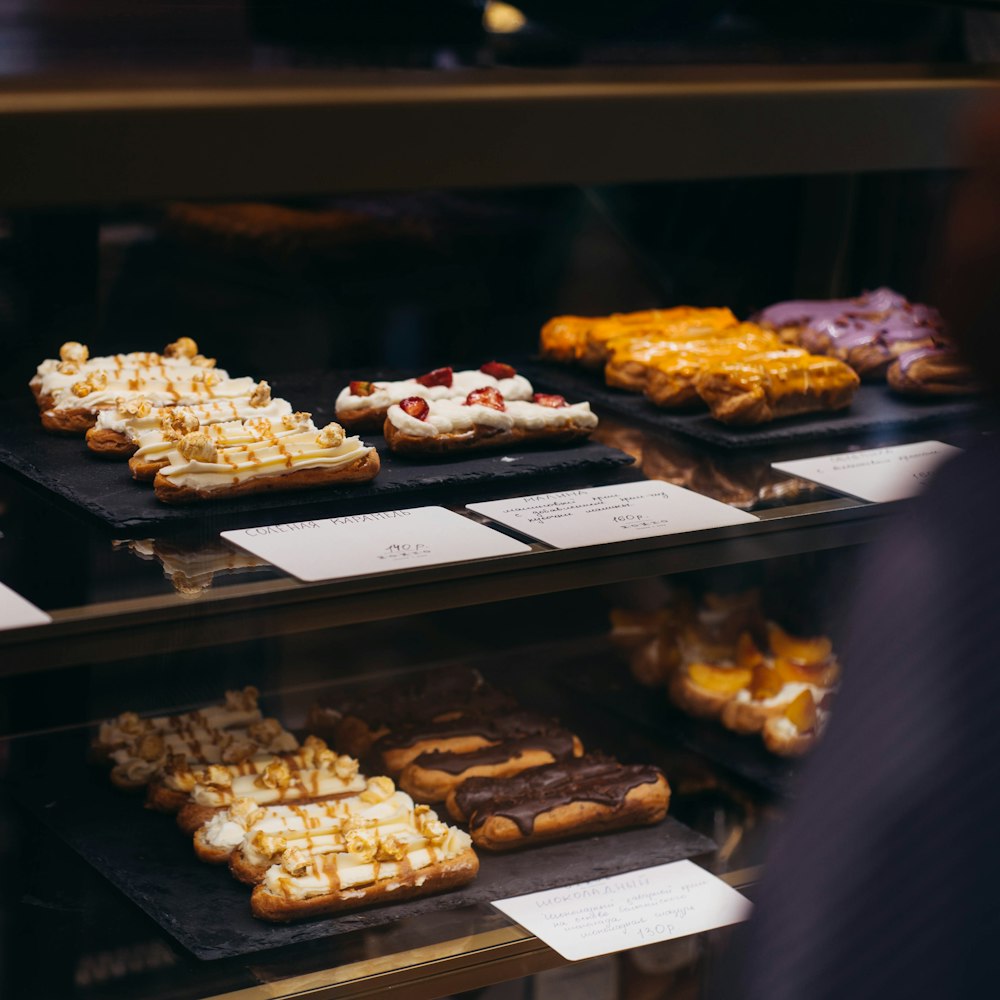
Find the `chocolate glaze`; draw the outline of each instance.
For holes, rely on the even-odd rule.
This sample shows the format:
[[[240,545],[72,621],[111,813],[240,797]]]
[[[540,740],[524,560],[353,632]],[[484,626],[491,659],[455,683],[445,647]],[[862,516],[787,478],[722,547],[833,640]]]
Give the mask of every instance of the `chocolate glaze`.
[[[553,721],[543,716],[523,710],[517,710],[498,716],[483,714],[478,712],[437,723],[427,721],[403,725],[389,733],[376,743],[376,748],[380,751],[412,746],[420,741],[465,736],[479,736],[486,740],[497,741],[535,735],[546,735],[561,731]]]
[[[574,748],[574,737],[570,732],[553,730],[550,734],[538,734],[516,739],[504,740],[497,744],[466,753],[459,753],[443,751],[431,751],[417,757],[413,763],[417,766],[454,775],[463,772],[472,767],[500,764],[525,751],[536,750],[547,751],[556,761],[572,757]]]
[[[513,821],[523,836],[532,834],[536,817],[554,808],[577,801],[588,801],[615,808],[620,807],[631,790],[641,785],[654,783],[663,775],[659,769],[649,765],[622,765],[610,758],[588,756],[528,770],[510,778],[469,778],[456,792],[457,805],[469,819],[470,829],[480,828],[490,816],[503,816]]]

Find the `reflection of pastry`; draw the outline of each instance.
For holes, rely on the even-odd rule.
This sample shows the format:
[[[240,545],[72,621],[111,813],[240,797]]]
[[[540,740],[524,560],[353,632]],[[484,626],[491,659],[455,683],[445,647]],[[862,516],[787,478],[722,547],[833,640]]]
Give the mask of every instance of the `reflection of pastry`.
[[[583,755],[583,748],[578,738],[567,731],[554,731],[503,741],[496,744],[468,752],[431,751],[420,755],[403,769],[399,777],[400,786],[419,802],[443,802],[457,788],[471,777],[507,777],[528,769],[550,764],[571,757]]]
[[[812,692],[804,689],[780,714],[768,718],[762,729],[762,737],[765,745],[771,752],[781,756],[800,756],[809,750],[821,734],[829,718],[833,693],[826,692],[818,705]]]
[[[953,349],[945,346],[933,346],[912,350],[901,355],[887,369],[887,382],[895,392],[910,396],[966,395],[982,391],[970,367],[963,361]]]
[[[434,752],[464,754],[501,744],[504,740],[562,734],[563,730],[551,720],[539,714],[521,710],[484,714],[464,715],[435,722],[425,722],[400,725],[373,745],[382,768],[390,775],[397,775],[409,764],[422,755]]]
[[[547,841],[597,833],[631,826],[655,824],[663,819],[669,806],[670,790],[664,775],[657,768],[637,765],[622,765],[613,760],[599,757],[584,757],[522,772],[511,778],[472,778],[458,789],[449,800],[449,811],[468,820],[473,841],[477,846],[494,851],[511,850]]]
[[[225,400],[215,400],[196,406],[153,407],[143,396],[131,396],[118,399],[114,407],[99,411],[95,425],[86,432],[87,447],[95,454],[112,458],[127,458],[135,452],[140,436],[152,431],[186,433],[207,425],[258,418],[279,419],[292,412],[291,404],[285,400],[272,398],[267,382],[259,382],[247,397]]]
[[[722,363],[702,374],[697,381],[697,391],[715,419],[730,425],[755,425],[781,418],[820,411],[834,411],[850,406],[860,382],[858,375],[847,365],[833,358],[798,353],[793,350],[759,357],[753,361]]]
[[[569,404],[560,396],[536,393],[533,401],[504,401],[494,389],[485,388],[471,391],[464,401],[442,400],[431,402],[415,397],[389,407],[384,427],[385,440],[392,451],[407,454],[431,454],[514,447],[534,443],[562,444],[586,439],[599,422],[587,402]]]
[[[269,568],[270,563],[244,550],[231,546],[220,540],[185,544],[173,539],[135,539],[114,542],[115,547],[126,547],[141,559],[158,561],[162,565],[163,573],[180,596],[193,599],[200,597],[211,587],[217,574]]]
[[[262,714],[258,706],[259,691],[251,685],[241,690],[227,691],[223,702],[197,710],[161,716],[143,717],[131,711],[123,712],[116,717],[101,723],[98,733],[91,745],[91,756],[96,760],[110,760],[114,751],[133,748],[146,735],[185,731],[197,727],[216,730],[232,729],[249,725],[261,720]]]
[[[449,367],[439,368],[418,377],[397,381],[352,381],[340,391],[336,401],[336,418],[348,429],[381,430],[389,407],[409,398],[421,398],[431,402],[442,400],[464,400],[474,389],[493,388],[503,400],[531,400],[533,395],[532,385],[511,366],[501,362],[491,361],[477,369],[454,371]]]
[[[345,911],[389,901],[396,902],[455,888],[472,880],[478,872],[479,863],[467,834],[438,820],[433,812],[428,811],[417,816],[414,831],[380,838],[377,831],[361,832],[350,841],[348,851],[311,857],[289,850],[282,855],[281,863],[270,866],[261,883],[254,888],[251,898],[253,916],[270,921],[284,922]]]
[[[318,432],[302,431],[277,440],[266,438],[256,445],[218,449],[204,433],[196,432],[183,436],[169,456],[169,463],[155,474],[154,489],[157,500],[174,504],[227,498],[265,491],[277,491],[371,481],[378,473],[380,465],[377,452],[356,437],[346,437],[339,424],[329,424]]]
[[[517,706],[514,700],[486,683],[478,672],[467,667],[422,673],[414,678],[401,679],[356,697],[335,699],[332,704],[318,703],[310,710],[307,726],[311,731],[327,731],[338,748],[356,757],[366,757],[375,742],[402,726],[442,723],[469,716],[481,717],[510,711]]]

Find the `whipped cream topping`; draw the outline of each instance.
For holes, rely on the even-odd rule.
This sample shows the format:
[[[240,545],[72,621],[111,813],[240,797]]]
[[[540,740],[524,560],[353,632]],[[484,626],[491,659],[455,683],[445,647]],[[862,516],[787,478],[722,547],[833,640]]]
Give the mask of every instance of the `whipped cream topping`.
[[[271,865],[262,882],[268,892],[294,901],[384,883],[390,891],[401,884],[393,881],[442,860],[450,860],[470,848],[472,840],[467,833],[441,823],[431,814],[440,830],[429,836],[421,829],[418,818],[417,828],[390,835],[383,840],[375,836],[349,843],[348,851],[303,858],[293,851],[286,851],[280,864]]]
[[[229,805],[239,798],[248,798],[260,805],[341,794],[358,793],[365,789],[365,779],[356,772],[358,762],[354,761],[355,774],[349,774],[345,771],[340,774],[330,768],[294,770],[289,769],[286,780],[268,785],[266,775],[242,775],[234,777],[229,785],[196,784],[191,792],[191,799],[198,804],[215,808]]]
[[[141,381],[152,383],[181,383],[193,381],[204,381],[206,374],[210,374],[209,380],[224,381],[231,377],[225,370],[193,364],[187,359],[160,358],[159,362],[134,365],[99,366],[90,361],[81,367],[65,364],[42,375],[38,384],[41,395],[56,395],[71,390],[74,385],[101,373],[107,376],[108,384],[119,384]]]
[[[156,378],[144,374],[123,378],[108,377],[106,381],[96,377],[97,373],[74,382],[80,392],[71,387],[53,393],[53,410],[91,409],[96,410],[115,406],[119,398],[141,394],[154,406],[195,405],[214,399],[237,399],[252,394],[257,383],[250,377],[232,378],[215,381],[211,378],[197,378],[184,376],[176,378]],[[210,376],[216,373],[200,371],[202,375]],[[89,384],[91,391],[82,391]]]
[[[45,381],[48,376],[56,374],[70,377],[74,372],[84,374],[97,371],[111,371],[128,369],[139,370],[162,368],[173,370],[198,368],[203,370],[214,369],[223,377],[229,377],[222,369],[217,369],[215,359],[205,357],[199,354],[189,355],[168,356],[155,352],[140,351],[104,356],[90,357],[87,348],[82,344],[66,343],[61,350],[62,357],[55,359],[46,359],[38,365],[30,383],[45,390]]]
[[[485,427],[500,431],[506,431],[516,428],[526,430],[557,429],[571,424],[588,429],[595,427],[598,421],[586,401],[562,407],[549,407],[529,401],[508,400],[504,411],[477,404],[467,406],[464,401],[446,399],[432,402],[426,419],[419,419],[408,414],[397,405],[389,406],[386,418],[400,431],[414,437],[434,437],[442,435],[473,435],[476,427]]]
[[[344,438],[339,444],[326,446],[321,442],[323,431],[300,431],[278,439],[264,439],[260,443],[219,449],[214,461],[187,459],[177,450],[171,450],[167,455],[168,464],[158,474],[174,485],[202,490],[222,488],[254,478],[281,475],[290,471],[314,468],[338,468],[352,464],[372,451],[356,436]]]
[[[248,419],[206,424],[202,429],[208,438],[218,449],[239,448],[248,448],[265,441],[269,443],[309,431],[315,433],[317,429],[308,413],[289,413],[277,417],[254,416]],[[138,446],[135,457],[153,461],[164,459],[175,449],[180,435],[168,428],[159,427],[141,433],[137,440]]]
[[[228,399],[215,399],[199,404],[187,407],[200,426],[204,426],[264,417],[272,421],[292,413],[292,407],[288,400],[273,398],[263,407],[251,404],[249,395]],[[117,405],[113,408],[103,409],[98,413],[96,427],[123,433],[131,441],[137,441],[142,434],[149,431],[161,429],[164,415],[176,407],[153,407],[146,416],[138,417],[124,413]]]
[[[506,400],[530,400],[533,394],[532,384],[521,375],[499,379],[477,370],[454,371],[452,386],[424,386],[413,378],[394,382],[374,382],[375,390],[370,396],[360,396],[352,394],[349,385],[340,391],[336,401],[336,412],[357,411],[371,409],[384,409],[409,397],[416,396],[433,401],[459,398],[463,400],[472,390],[483,387],[496,388]]]

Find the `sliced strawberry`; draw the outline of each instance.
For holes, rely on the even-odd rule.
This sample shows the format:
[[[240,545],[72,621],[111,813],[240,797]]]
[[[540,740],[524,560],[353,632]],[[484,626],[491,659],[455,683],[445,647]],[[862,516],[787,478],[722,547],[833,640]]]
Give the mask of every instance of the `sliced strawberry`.
[[[351,381],[349,386],[351,395],[366,397],[372,395],[376,390],[375,382],[367,381]]]
[[[495,387],[482,387],[469,393],[466,399],[466,406],[479,405],[489,407],[501,411],[505,411],[505,405],[504,400],[500,392]]]
[[[532,399],[534,403],[551,408],[559,408],[567,406],[567,402],[563,396],[556,394],[534,393]]]
[[[516,370],[510,365],[496,361],[490,361],[481,366],[480,371],[497,379],[513,378],[516,374]]]
[[[426,420],[429,413],[429,405],[427,401],[421,397],[414,396],[403,399],[399,404],[400,408],[410,416],[420,420]]]
[[[447,387],[451,387],[453,382],[453,371],[450,366],[438,368],[416,378],[416,382],[426,387],[442,386]]]

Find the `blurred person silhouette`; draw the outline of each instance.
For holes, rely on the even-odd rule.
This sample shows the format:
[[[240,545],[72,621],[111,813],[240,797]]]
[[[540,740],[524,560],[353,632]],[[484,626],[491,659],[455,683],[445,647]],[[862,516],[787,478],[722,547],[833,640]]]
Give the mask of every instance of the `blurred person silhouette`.
[[[739,932],[738,954],[709,991],[714,995],[760,1000],[977,997],[1000,992],[993,951],[1000,936],[1000,879],[994,867],[1000,816],[996,795],[1000,782],[1000,438],[995,429],[1000,386],[1000,104],[979,112],[969,136],[972,168],[959,180],[944,228],[936,301],[953,327],[955,339],[989,391],[989,425],[962,454],[938,469],[926,491],[902,512],[865,555],[842,646],[845,676],[828,732],[803,770],[798,796],[772,846],[751,922]]]

